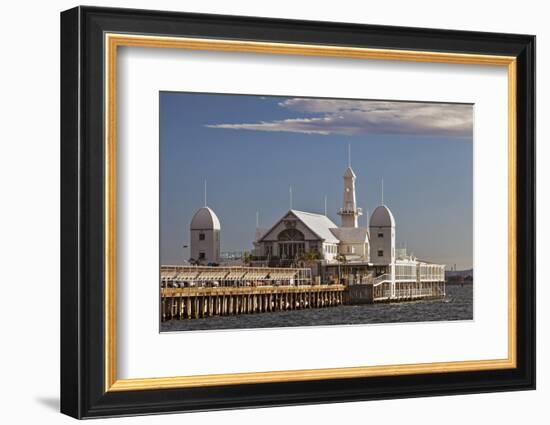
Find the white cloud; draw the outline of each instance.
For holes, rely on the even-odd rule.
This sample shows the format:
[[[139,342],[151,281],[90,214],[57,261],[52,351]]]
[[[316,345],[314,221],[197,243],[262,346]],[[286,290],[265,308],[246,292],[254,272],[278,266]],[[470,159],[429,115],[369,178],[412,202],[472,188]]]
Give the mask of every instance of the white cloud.
[[[290,98],[278,103],[281,107],[298,114],[321,115],[312,117],[306,117],[300,116],[288,119],[247,123],[228,123],[207,125],[207,127],[229,129],[328,135],[333,134],[349,135],[362,134],[389,134],[447,136],[456,137],[471,137],[473,126],[473,109],[471,105],[380,101],[342,100],[302,98]]]

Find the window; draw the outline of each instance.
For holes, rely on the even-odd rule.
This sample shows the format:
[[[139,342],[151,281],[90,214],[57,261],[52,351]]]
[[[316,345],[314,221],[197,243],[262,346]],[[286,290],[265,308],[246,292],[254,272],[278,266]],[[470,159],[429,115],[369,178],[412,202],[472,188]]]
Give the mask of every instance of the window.
[[[290,229],[286,229],[279,233],[278,238],[279,241],[304,241],[305,239],[303,233],[298,230],[291,228]]]
[[[378,233],[377,237],[378,235],[378,238],[383,238],[384,236],[384,234],[382,233]]]
[[[378,257],[383,257],[384,255],[384,251],[382,250],[378,250]]]
[[[204,252],[200,252],[199,255],[199,260],[204,260],[205,258],[205,254]]]
[[[205,240],[205,235],[204,233],[200,233],[199,236],[199,240]]]

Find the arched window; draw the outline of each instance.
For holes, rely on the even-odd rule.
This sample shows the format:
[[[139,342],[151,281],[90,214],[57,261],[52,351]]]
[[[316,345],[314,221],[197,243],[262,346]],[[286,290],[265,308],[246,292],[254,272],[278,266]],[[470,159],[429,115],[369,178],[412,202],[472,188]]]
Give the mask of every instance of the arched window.
[[[286,229],[279,233],[278,236],[278,240],[281,241],[302,241],[305,239],[303,233],[295,229],[289,228],[291,229]]]

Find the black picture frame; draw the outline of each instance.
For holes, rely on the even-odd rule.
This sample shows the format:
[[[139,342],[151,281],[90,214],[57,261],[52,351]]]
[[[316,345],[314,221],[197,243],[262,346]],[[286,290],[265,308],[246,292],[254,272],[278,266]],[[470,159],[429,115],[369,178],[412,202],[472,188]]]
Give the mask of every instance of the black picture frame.
[[[474,32],[229,16],[109,8],[77,7],[61,13],[61,413],[80,418],[304,404],[535,389],[535,37],[530,35]],[[129,33],[289,43],[513,56],[517,59],[517,367],[513,369],[287,382],[131,391],[105,392],[104,291],[104,154],[104,36],[106,32]]]

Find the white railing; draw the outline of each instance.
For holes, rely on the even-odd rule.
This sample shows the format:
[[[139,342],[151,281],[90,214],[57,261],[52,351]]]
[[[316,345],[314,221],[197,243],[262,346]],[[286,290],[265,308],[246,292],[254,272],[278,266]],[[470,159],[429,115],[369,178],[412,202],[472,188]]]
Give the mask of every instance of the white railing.
[[[373,287],[373,298],[376,302],[376,300],[389,299],[391,296],[391,283],[387,281],[385,281],[380,284]]]
[[[389,300],[407,300],[431,297],[436,297],[445,296],[445,290],[444,283],[439,283],[424,287],[417,282],[397,282],[392,294],[391,274],[384,274],[376,278],[373,283],[373,297],[374,301]]]
[[[416,275],[402,275],[396,274],[396,275],[395,279],[397,283],[399,281],[404,282],[417,282],[417,278]]]
[[[373,280],[373,285],[376,286],[377,286],[385,282],[390,282],[391,280],[391,274],[384,274],[377,277]]]
[[[437,296],[444,295],[444,293],[441,289],[437,288],[429,289],[431,288],[406,288],[404,289],[396,289],[395,294],[395,298],[415,298],[422,297],[422,298],[430,296]]]

